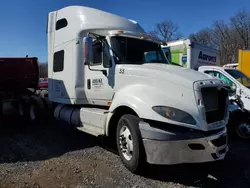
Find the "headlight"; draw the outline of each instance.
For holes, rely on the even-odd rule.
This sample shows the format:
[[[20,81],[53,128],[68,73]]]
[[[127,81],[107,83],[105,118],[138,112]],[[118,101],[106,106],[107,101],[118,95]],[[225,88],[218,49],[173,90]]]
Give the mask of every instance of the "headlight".
[[[156,106],[152,107],[153,110],[162,116],[171,120],[183,123],[195,125],[196,123],[195,119],[189,114],[188,113],[178,109],[172,107],[160,106]]]

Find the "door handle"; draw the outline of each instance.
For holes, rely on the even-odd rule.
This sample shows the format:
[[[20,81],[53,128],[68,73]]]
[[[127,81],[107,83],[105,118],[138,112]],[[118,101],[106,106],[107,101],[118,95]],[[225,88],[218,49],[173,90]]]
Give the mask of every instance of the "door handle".
[[[89,79],[87,79],[87,87],[90,91],[91,87],[91,80]]]

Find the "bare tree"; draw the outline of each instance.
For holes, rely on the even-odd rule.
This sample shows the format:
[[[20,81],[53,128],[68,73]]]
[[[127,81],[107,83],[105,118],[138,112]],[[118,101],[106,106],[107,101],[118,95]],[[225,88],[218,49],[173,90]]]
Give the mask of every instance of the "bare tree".
[[[220,51],[221,63],[224,64],[230,63],[234,63],[235,57],[233,57],[235,49],[235,41],[233,33],[229,25],[224,22],[225,21],[220,20],[219,21],[215,21],[215,22],[212,27],[212,42]]]
[[[155,29],[154,31],[150,32],[153,36],[155,36],[160,39],[161,39],[165,42],[172,41],[170,40],[175,40],[179,39],[182,35],[178,32],[179,29],[177,25],[172,22],[172,21],[167,20],[156,24]]]
[[[208,46],[212,46],[215,47],[212,42],[212,30],[210,28],[206,28],[204,29],[203,29],[196,33],[192,33],[189,38],[193,41],[201,43]]]
[[[157,41],[161,40],[160,39],[157,35],[155,31],[152,31],[147,33],[153,40]]]
[[[250,13],[243,11],[239,11],[235,16],[231,17],[229,24],[222,20],[215,21],[211,27],[203,29],[196,33],[191,34],[190,37],[193,41],[196,41],[206,45],[214,47],[220,50],[221,64],[234,63],[238,63],[238,52],[239,48],[250,48]]]
[[[239,37],[242,47],[243,48],[249,48],[250,46],[250,13],[245,11],[240,11],[234,16],[230,18],[232,29],[233,27],[236,31]]]

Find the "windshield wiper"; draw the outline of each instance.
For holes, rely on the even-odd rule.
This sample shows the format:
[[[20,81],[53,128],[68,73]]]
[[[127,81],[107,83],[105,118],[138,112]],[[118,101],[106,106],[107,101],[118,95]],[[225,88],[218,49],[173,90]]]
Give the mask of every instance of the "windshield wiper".
[[[113,52],[114,56],[117,61],[118,62],[122,61],[121,60],[114,49],[110,46],[106,40],[104,40],[107,45],[111,50]]]

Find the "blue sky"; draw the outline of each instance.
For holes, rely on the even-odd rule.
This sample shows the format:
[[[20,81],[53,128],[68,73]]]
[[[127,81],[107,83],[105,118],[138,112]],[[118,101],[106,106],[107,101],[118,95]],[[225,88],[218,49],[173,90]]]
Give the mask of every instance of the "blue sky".
[[[26,54],[38,57],[40,61],[47,61],[47,40],[45,32],[48,12],[70,5],[80,5],[92,7],[106,11],[128,18],[138,21],[146,31],[154,30],[154,24],[165,20],[170,20],[179,25],[180,31],[186,36],[203,28],[211,25],[213,21],[218,19],[227,20],[239,10],[245,10],[250,11],[250,0],[174,0],[128,0],[124,1],[112,0],[40,0],[1,0],[0,9],[0,57],[15,56],[25,56]]]

